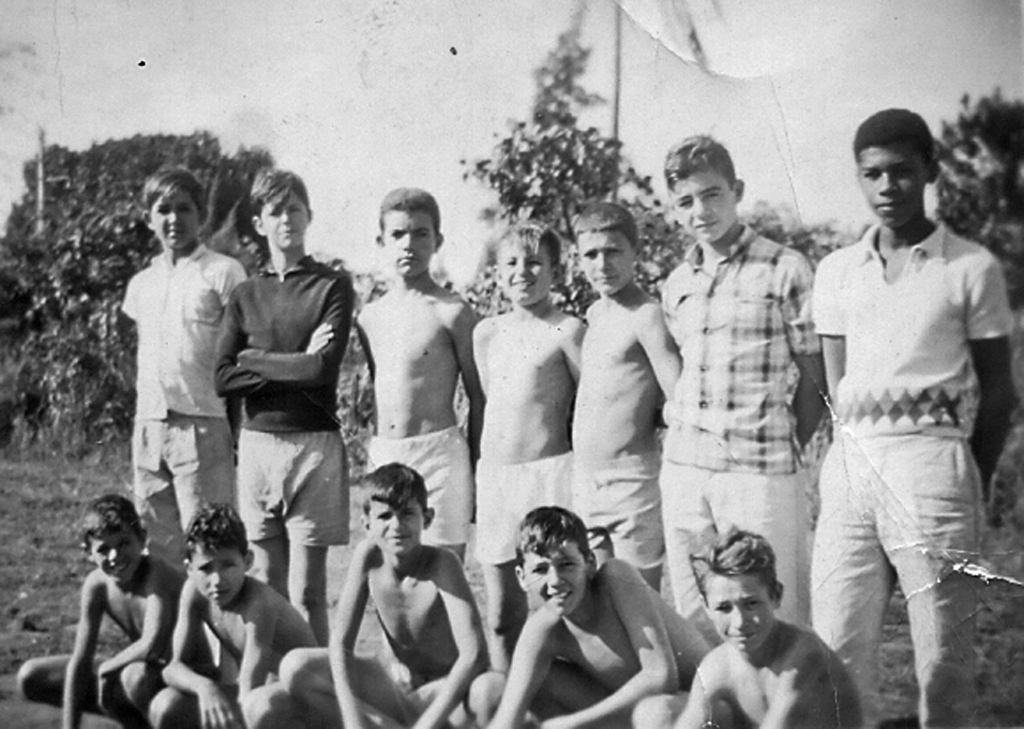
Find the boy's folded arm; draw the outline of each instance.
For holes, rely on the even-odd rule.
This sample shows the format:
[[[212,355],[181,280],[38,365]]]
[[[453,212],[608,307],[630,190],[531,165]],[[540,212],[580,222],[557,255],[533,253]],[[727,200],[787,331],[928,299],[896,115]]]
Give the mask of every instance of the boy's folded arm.
[[[528,617],[514,650],[507,682],[497,710],[487,729],[518,729],[523,726],[525,717],[542,683],[548,675],[554,657],[553,642],[553,632],[559,621],[541,610],[537,610]]]
[[[214,681],[198,672],[195,667],[213,663],[209,653],[209,645],[202,630],[203,620],[200,614],[201,605],[199,592],[190,580],[185,583],[180,599],[177,622],[172,635],[172,658],[162,673],[163,680],[170,686],[185,692],[197,695],[203,690],[218,686]]]
[[[356,547],[340,595],[336,614],[335,629],[331,634],[328,649],[330,667],[344,727],[348,729],[360,729],[367,724],[359,707],[361,703],[354,693],[349,675],[350,661],[353,657],[362,618],[369,599],[369,588],[366,571],[370,544],[364,541]]]
[[[260,609],[255,619],[246,621],[245,626],[246,639],[244,652],[240,663],[238,675],[239,697],[240,699],[256,688],[265,684],[270,673],[274,668],[274,654],[270,647],[273,645],[276,622],[275,617],[270,610]]]
[[[63,690],[62,715],[62,726],[66,729],[75,728],[79,726],[84,708],[83,704],[92,679],[92,666],[106,602],[102,584],[95,573],[91,573],[84,582],[80,598],[80,613],[73,650],[67,665]]]
[[[232,396],[246,396],[268,389],[269,381],[265,378],[240,366],[237,361],[238,353],[246,348],[248,338],[240,324],[237,299],[232,298],[223,318],[218,336],[215,352],[214,381],[216,393],[222,397]]]
[[[665,399],[670,401],[681,371],[681,361],[678,349],[668,330],[659,307],[653,303],[640,308],[638,324],[635,333],[650,362],[657,381]]]
[[[174,621],[176,613],[175,606],[169,605],[165,596],[155,592],[146,597],[142,631],[139,638],[112,657],[103,662],[99,668],[100,677],[118,670],[133,662],[154,662],[164,657],[174,628]]]
[[[796,421],[796,436],[800,446],[805,445],[817,430],[826,407],[826,398],[828,393],[823,356],[819,353],[813,354],[794,354],[793,358],[799,371],[799,378],[793,397],[792,406]]]
[[[486,668],[487,656],[481,620],[461,564],[457,557],[446,550],[438,550],[438,563],[437,586],[447,614],[449,626],[458,651],[458,657],[451,669],[441,689],[415,724],[415,729],[436,729],[447,725],[448,716],[465,697],[474,678]]]
[[[697,674],[692,685],[683,711],[673,729],[702,729],[712,718],[710,707],[714,691],[709,689],[708,678],[716,672],[712,666],[718,662],[719,655],[714,651],[708,654],[698,667]]]

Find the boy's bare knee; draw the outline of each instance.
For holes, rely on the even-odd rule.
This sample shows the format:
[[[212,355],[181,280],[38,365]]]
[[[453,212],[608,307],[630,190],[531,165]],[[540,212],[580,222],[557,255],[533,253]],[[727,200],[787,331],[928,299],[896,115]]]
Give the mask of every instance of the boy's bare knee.
[[[635,708],[632,715],[633,726],[644,729],[671,729],[684,707],[684,700],[677,696],[666,694],[661,694],[645,698],[640,701]]]
[[[278,683],[257,688],[251,691],[240,700],[240,707],[247,729],[271,729],[297,726],[292,708],[293,703],[285,688]]]
[[[320,651],[316,652],[304,649],[293,649],[284,656],[279,664],[278,671],[279,682],[288,693],[302,692],[304,686],[316,673],[312,667],[313,661],[320,655]]]
[[[177,726],[183,725],[183,713],[185,709],[186,698],[184,694],[174,688],[166,688],[157,693],[150,703],[148,713],[148,719],[154,729],[172,729]]]
[[[494,671],[490,671],[480,675],[471,683],[466,702],[471,719],[479,726],[485,726],[489,724],[500,703],[506,682],[506,678],[504,674]]]
[[[25,700],[32,701],[39,701],[41,678],[41,671],[38,670],[38,662],[34,659],[29,659],[22,664],[17,673],[17,685],[19,693]]]
[[[151,699],[162,687],[163,683],[159,672],[155,666],[140,661],[131,663],[124,667],[120,673],[120,683],[124,694],[133,705],[142,709],[146,707]]]

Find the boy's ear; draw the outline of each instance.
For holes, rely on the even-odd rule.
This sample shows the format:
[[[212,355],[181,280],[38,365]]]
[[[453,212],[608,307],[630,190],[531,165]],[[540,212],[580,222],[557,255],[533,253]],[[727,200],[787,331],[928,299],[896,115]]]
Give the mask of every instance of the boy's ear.
[[[365,511],[361,514],[360,519],[363,529],[368,531],[370,526],[370,522],[368,514]]]
[[[263,238],[267,238],[262,221],[261,216],[255,214],[252,218],[252,222],[254,230]]]
[[[146,226],[151,232],[155,232],[153,225],[152,220],[151,214],[149,208],[143,213],[143,219]]]
[[[526,577],[525,572],[521,564],[516,564],[514,570],[521,589],[525,592],[529,591],[526,582]]]
[[[940,166],[937,159],[933,157],[927,164],[927,171],[928,175],[926,183],[931,184],[936,181],[940,171]]]
[[[773,598],[773,604],[775,609],[778,609],[780,607],[784,592],[784,585],[780,582],[776,580]]]
[[[441,247],[444,241],[444,236],[437,230],[436,236],[435,253]]]
[[[245,569],[247,573],[251,569],[254,559],[254,555],[251,549],[248,549],[245,554],[244,558]]]
[[[435,514],[435,510],[429,506],[424,512],[423,516],[424,518],[424,528],[428,528],[431,524],[434,518]]]
[[[742,201],[745,188],[745,184],[743,180],[737,179],[733,186],[733,191],[737,202]]]

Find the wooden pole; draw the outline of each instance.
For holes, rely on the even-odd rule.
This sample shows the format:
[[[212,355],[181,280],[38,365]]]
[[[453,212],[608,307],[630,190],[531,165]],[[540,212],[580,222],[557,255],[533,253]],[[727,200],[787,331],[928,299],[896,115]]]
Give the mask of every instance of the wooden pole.
[[[619,142],[620,122],[621,88],[622,62],[621,58],[622,52],[622,9],[616,1],[614,5],[615,10],[614,31],[615,35],[614,44],[614,66],[612,118],[612,138]],[[619,170],[617,169],[611,196],[613,200],[618,197],[619,177]]]

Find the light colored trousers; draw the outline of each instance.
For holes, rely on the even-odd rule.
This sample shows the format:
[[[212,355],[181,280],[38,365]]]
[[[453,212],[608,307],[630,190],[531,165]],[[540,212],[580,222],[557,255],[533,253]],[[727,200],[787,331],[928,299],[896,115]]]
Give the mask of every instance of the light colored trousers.
[[[972,725],[974,699],[974,617],[977,585],[959,569],[978,555],[981,480],[965,439],[908,434],[858,438],[839,430],[836,441],[825,458],[820,479],[822,509],[816,532],[812,573],[812,609],[814,629],[838,653],[851,672],[860,692],[866,724],[873,727],[879,721],[879,652],[885,612],[897,578],[907,601],[917,680],[920,688],[919,716],[922,727]]]
[[[807,493],[808,475],[804,470],[789,474],[766,474],[716,471],[675,463],[665,459],[661,470],[662,505],[667,566],[676,609],[683,617],[692,622],[712,645],[722,642],[706,613],[690,564],[691,550],[698,549],[714,536],[734,527],[759,534],[767,539],[776,554],[777,575],[785,590],[778,615],[787,622],[810,626],[810,517]]]

